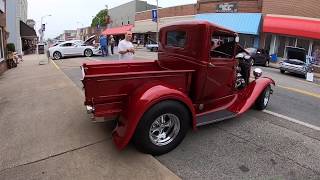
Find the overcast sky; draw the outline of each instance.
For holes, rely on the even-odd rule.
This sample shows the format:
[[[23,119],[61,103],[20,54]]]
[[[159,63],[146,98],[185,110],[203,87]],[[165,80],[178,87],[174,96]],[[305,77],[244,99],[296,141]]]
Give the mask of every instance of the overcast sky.
[[[36,20],[36,31],[38,32],[41,22],[41,17],[50,14],[53,16],[43,18],[43,23],[47,23],[46,27],[45,38],[53,38],[57,36],[63,32],[63,30],[75,29],[82,26],[88,26],[91,24],[92,16],[95,16],[101,9],[105,8],[105,5],[108,5],[109,9],[131,1],[132,0],[28,0],[28,18]],[[159,6],[164,7],[168,7],[186,4],[196,3],[196,0],[159,0]],[[147,0],[148,3],[152,4],[156,4],[156,0]]]

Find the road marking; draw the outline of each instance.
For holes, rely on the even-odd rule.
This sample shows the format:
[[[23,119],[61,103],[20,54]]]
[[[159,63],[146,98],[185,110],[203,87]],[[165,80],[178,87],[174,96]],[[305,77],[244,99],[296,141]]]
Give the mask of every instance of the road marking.
[[[294,88],[280,85],[277,85],[278,87],[292,91],[302,94],[318,98],[320,99],[320,94],[310,92]]]
[[[58,65],[57,67],[57,65],[51,58],[50,60],[59,71],[60,69]]]
[[[267,110],[263,110],[263,112],[264,112],[271,115],[281,118],[286,120],[300,125],[305,126],[314,130],[320,131],[320,127],[307,123],[303,122],[298,120],[284,115],[274,112]]]

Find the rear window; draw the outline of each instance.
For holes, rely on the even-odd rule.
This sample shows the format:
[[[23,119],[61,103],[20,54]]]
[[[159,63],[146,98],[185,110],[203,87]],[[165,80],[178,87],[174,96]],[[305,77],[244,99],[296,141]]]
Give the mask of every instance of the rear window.
[[[167,43],[166,45],[171,47],[175,47],[184,48],[186,43],[186,32],[182,31],[170,31],[172,32],[167,32]]]

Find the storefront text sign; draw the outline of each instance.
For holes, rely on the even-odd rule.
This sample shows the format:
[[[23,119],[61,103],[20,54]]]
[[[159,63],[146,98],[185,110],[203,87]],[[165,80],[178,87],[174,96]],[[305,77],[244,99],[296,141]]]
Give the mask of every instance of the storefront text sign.
[[[238,12],[237,5],[237,3],[224,3],[222,4],[218,4],[216,8],[216,12],[221,13],[231,13]]]

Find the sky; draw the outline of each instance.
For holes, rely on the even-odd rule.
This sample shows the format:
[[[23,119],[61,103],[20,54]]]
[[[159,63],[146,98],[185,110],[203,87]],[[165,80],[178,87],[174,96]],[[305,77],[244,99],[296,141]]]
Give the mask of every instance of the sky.
[[[96,15],[100,10],[105,8],[105,5],[108,5],[109,9],[131,1],[132,0],[28,0],[28,19],[32,19],[36,21],[36,32],[40,27],[41,21],[41,17],[45,16],[43,21],[46,25],[45,38],[53,38],[57,36],[63,32],[63,30],[69,30],[76,29],[82,27],[90,26],[91,24],[92,17]],[[196,3],[197,0],[159,0],[159,7],[168,7],[186,4]],[[156,0],[144,0],[151,4],[156,4]],[[47,15],[52,15],[50,16],[46,16]]]

